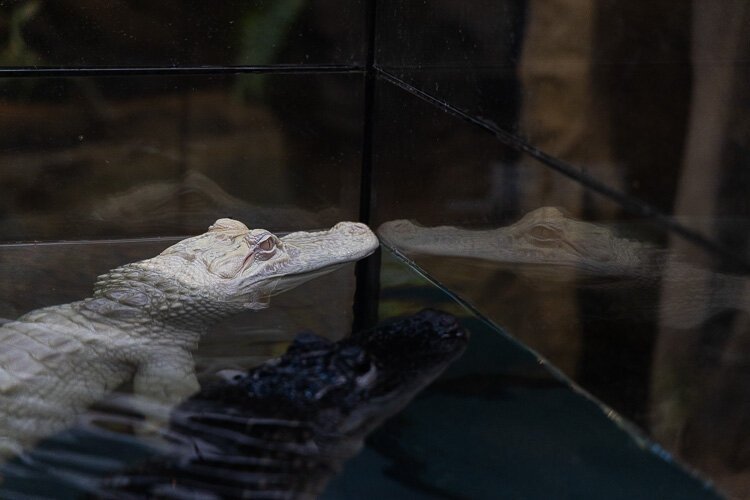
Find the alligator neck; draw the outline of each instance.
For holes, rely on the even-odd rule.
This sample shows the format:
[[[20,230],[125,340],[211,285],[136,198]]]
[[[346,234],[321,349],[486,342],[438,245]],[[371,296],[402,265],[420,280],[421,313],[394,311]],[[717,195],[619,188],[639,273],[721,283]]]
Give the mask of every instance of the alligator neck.
[[[128,316],[132,317],[132,322],[141,322],[145,319],[152,323],[185,330],[202,331],[225,318],[245,310],[241,303],[227,301],[206,287],[189,286],[162,273],[155,272],[153,266],[147,265],[148,260],[125,265],[112,270],[100,276],[95,284],[94,301],[105,299],[112,302],[121,321]]]

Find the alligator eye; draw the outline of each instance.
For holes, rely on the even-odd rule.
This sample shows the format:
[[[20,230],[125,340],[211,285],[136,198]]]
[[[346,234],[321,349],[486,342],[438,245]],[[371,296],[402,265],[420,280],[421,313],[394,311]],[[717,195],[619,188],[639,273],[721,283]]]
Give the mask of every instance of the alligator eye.
[[[533,237],[542,240],[557,240],[561,239],[560,233],[555,229],[548,226],[538,225],[529,230],[529,234]]]
[[[261,242],[258,245],[261,250],[265,251],[269,251],[273,249],[274,247],[274,243],[272,238],[268,237]]]

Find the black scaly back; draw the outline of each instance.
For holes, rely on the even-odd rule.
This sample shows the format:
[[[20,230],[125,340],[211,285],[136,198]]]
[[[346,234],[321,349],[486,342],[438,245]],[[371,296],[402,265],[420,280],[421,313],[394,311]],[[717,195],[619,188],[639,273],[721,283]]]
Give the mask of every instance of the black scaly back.
[[[422,389],[462,353],[468,338],[453,316],[436,311],[426,310],[416,315],[334,342],[308,332],[299,334],[284,355],[255,368],[204,388],[174,411],[170,421],[170,437],[185,444],[177,456],[153,461],[109,479],[97,493],[99,498],[228,498],[315,498],[349,458],[359,451],[367,434],[384,420],[401,409]]]

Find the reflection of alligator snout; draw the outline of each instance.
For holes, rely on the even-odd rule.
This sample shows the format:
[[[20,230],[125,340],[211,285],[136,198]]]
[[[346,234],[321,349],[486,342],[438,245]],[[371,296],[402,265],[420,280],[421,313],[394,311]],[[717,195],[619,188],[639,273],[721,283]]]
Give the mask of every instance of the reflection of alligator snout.
[[[487,230],[474,230],[448,226],[424,227],[406,220],[384,222],[377,231],[384,244],[412,258],[431,257],[449,257],[482,261],[488,264],[488,269],[507,271],[521,278],[537,289],[552,289],[556,285],[594,287],[598,290],[615,292],[636,289],[647,290],[659,287],[663,279],[691,292],[674,301],[663,301],[661,305],[661,320],[673,328],[694,328],[712,316],[732,308],[750,312],[750,305],[743,291],[748,284],[747,277],[727,274],[692,264],[680,254],[669,255],[667,250],[646,242],[620,236],[615,228],[573,219],[554,207],[542,207],[528,213],[513,225]],[[636,309],[630,309],[627,314],[645,317],[654,313],[655,303],[647,303]],[[453,270],[436,261],[433,268],[426,268],[439,278]],[[670,260],[671,271],[665,275],[665,264]],[[456,273],[451,273],[447,279],[453,289],[458,285],[449,281]]]
[[[651,277],[652,260],[658,258],[659,251],[648,244],[619,237],[608,227],[573,219],[554,207],[542,207],[527,214],[515,223],[508,226],[487,230],[472,230],[449,226],[424,227],[406,220],[397,220],[383,223],[378,230],[379,235],[389,246],[406,254],[481,259],[491,262],[497,266],[504,265],[537,281],[569,281],[575,277],[602,278],[641,277],[645,280]]]

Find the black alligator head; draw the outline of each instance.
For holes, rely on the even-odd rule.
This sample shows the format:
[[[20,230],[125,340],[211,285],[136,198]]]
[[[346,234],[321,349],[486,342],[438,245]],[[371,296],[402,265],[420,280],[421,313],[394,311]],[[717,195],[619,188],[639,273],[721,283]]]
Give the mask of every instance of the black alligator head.
[[[430,381],[461,353],[468,339],[467,335],[452,315],[431,310],[425,310],[417,315],[357,334],[338,342],[333,342],[309,332],[299,334],[282,357],[268,362],[247,374],[235,377],[229,384],[235,386],[244,397],[233,397],[231,406],[240,411],[252,410],[254,414],[287,414],[302,417],[331,410],[340,413],[342,419],[351,412],[360,411],[365,404],[378,406],[409,394],[415,386],[421,387]]]
[[[102,496],[115,490],[167,498],[192,498],[196,492],[218,498],[233,498],[249,494],[258,496],[295,497],[319,494],[330,477],[360,449],[366,435],[384,420],[402,408],[462,353],[468,340],[467,334],[449,314],[425,309],[416,315],[334,342],[310,333],[299,334],[284,355],[251,370],[205,388],[175,410],[170,423],[172,433],[188,443],[189,454],[174,460],[152,463],[136,472],[120,475],[109,482]]]

